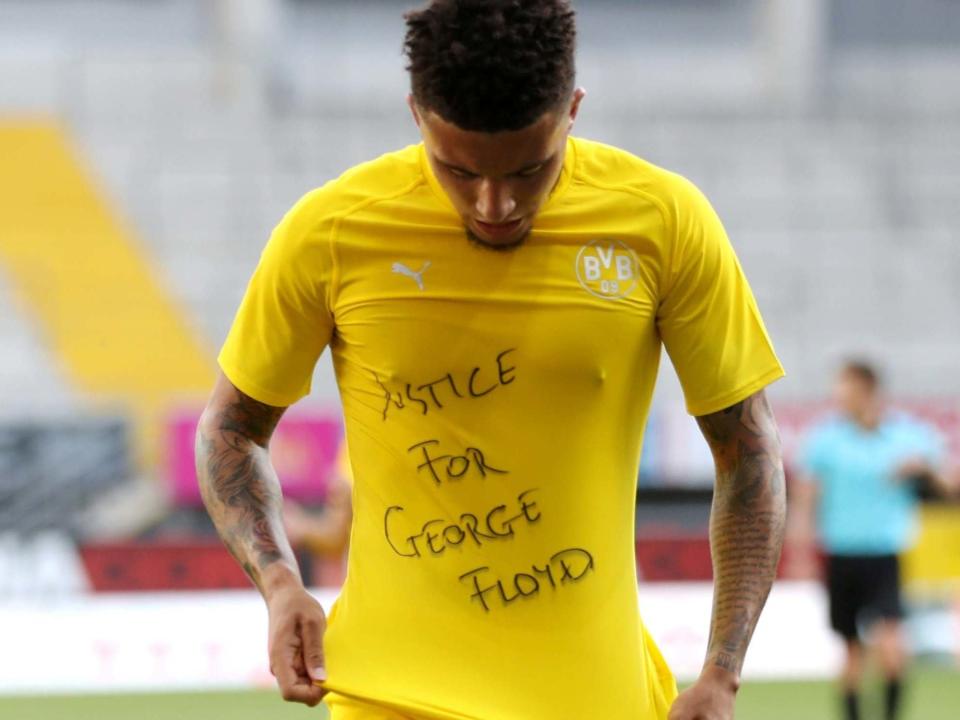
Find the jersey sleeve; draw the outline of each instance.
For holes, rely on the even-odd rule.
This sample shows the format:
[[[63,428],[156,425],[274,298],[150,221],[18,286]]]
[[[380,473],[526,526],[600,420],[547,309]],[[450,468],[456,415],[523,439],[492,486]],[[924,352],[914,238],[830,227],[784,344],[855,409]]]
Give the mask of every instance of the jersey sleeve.
[[[321,189],[305,196],[283,219],[273,232],[250,282],[218,360],[223,373],[238,389],[256,400],[272,406],[287,407],[309,393],[315,364],[331,338],[334,326],[330,300],[333,266],[330,242],[331,222],[322,215],[323,196]]]
[[[775,354],[752,293],[721,222],[704,195],[688,181],[678,177],[671,197],[672,247],[661,283],[661,296],[657,319],[660,335],[683,388],[688,412],[696,417],[717,412],[746,398],[785,374]]]

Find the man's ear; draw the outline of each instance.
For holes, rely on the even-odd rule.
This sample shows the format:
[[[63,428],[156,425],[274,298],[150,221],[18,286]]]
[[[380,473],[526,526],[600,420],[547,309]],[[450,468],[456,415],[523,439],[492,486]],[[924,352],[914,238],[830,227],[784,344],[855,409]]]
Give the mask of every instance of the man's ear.
[[[422,121],[419,108],[418,107],[415,98],[411,92],[407,97],[407,103],[413,116],[414,121],[418,128],[421,128]]]
[[[582,87],[577,87],[573,93],[569,113],[569,125],[568,129],[572,129],[578,115],[581,103],[587,94],[586,90]]]

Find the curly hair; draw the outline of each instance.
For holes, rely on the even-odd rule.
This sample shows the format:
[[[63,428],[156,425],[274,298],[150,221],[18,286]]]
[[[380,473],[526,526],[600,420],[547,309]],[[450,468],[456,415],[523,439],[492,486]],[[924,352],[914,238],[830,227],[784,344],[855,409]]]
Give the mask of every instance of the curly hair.
[[[414,100],[420,105],[464,130],[486,132],[517,130],[531,125],[545,113],[558,108],[569,98],[574,88],[576,35],[575,13],[567,0],[433,0],[427,6],[405,14],[407,29],[404,47]]]

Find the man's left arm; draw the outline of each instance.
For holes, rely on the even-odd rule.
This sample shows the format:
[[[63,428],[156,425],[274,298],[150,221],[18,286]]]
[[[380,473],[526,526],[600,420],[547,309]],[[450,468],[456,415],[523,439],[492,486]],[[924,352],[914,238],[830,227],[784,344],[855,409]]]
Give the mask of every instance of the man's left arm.
[[[775,577],[784,536],[786,513],[786,494],[779,433],[764,392],[760,391],[741,402],[722,411],[696,418],[712,452],[717,472],[710,522],[710,538],[714,572],[714,600],[706,659],[699,680],[676,700],[669,720],[732,720],[735,696],[740,684],[740,673],[747,648]]]
[[[922,456],[918,456],[902,462],[897,469],[897,475],[901,481],[907,482],[916,481],[921,483],[931,493],[945,499],[953,499],[960,489],[960,472],[956,473],[956,478],[947,470],[936,463]]]

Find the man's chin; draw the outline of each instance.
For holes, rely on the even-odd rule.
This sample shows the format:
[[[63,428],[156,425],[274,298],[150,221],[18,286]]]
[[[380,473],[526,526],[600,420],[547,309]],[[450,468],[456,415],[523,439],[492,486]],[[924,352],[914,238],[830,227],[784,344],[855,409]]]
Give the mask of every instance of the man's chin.
[[[465,230],[467,237],[473,245],[496,252],[508,252],[516,249],[525,243],[530,234],[530,230],[524,230],[515,237],[494,241],[484,238],[467,226]]]

